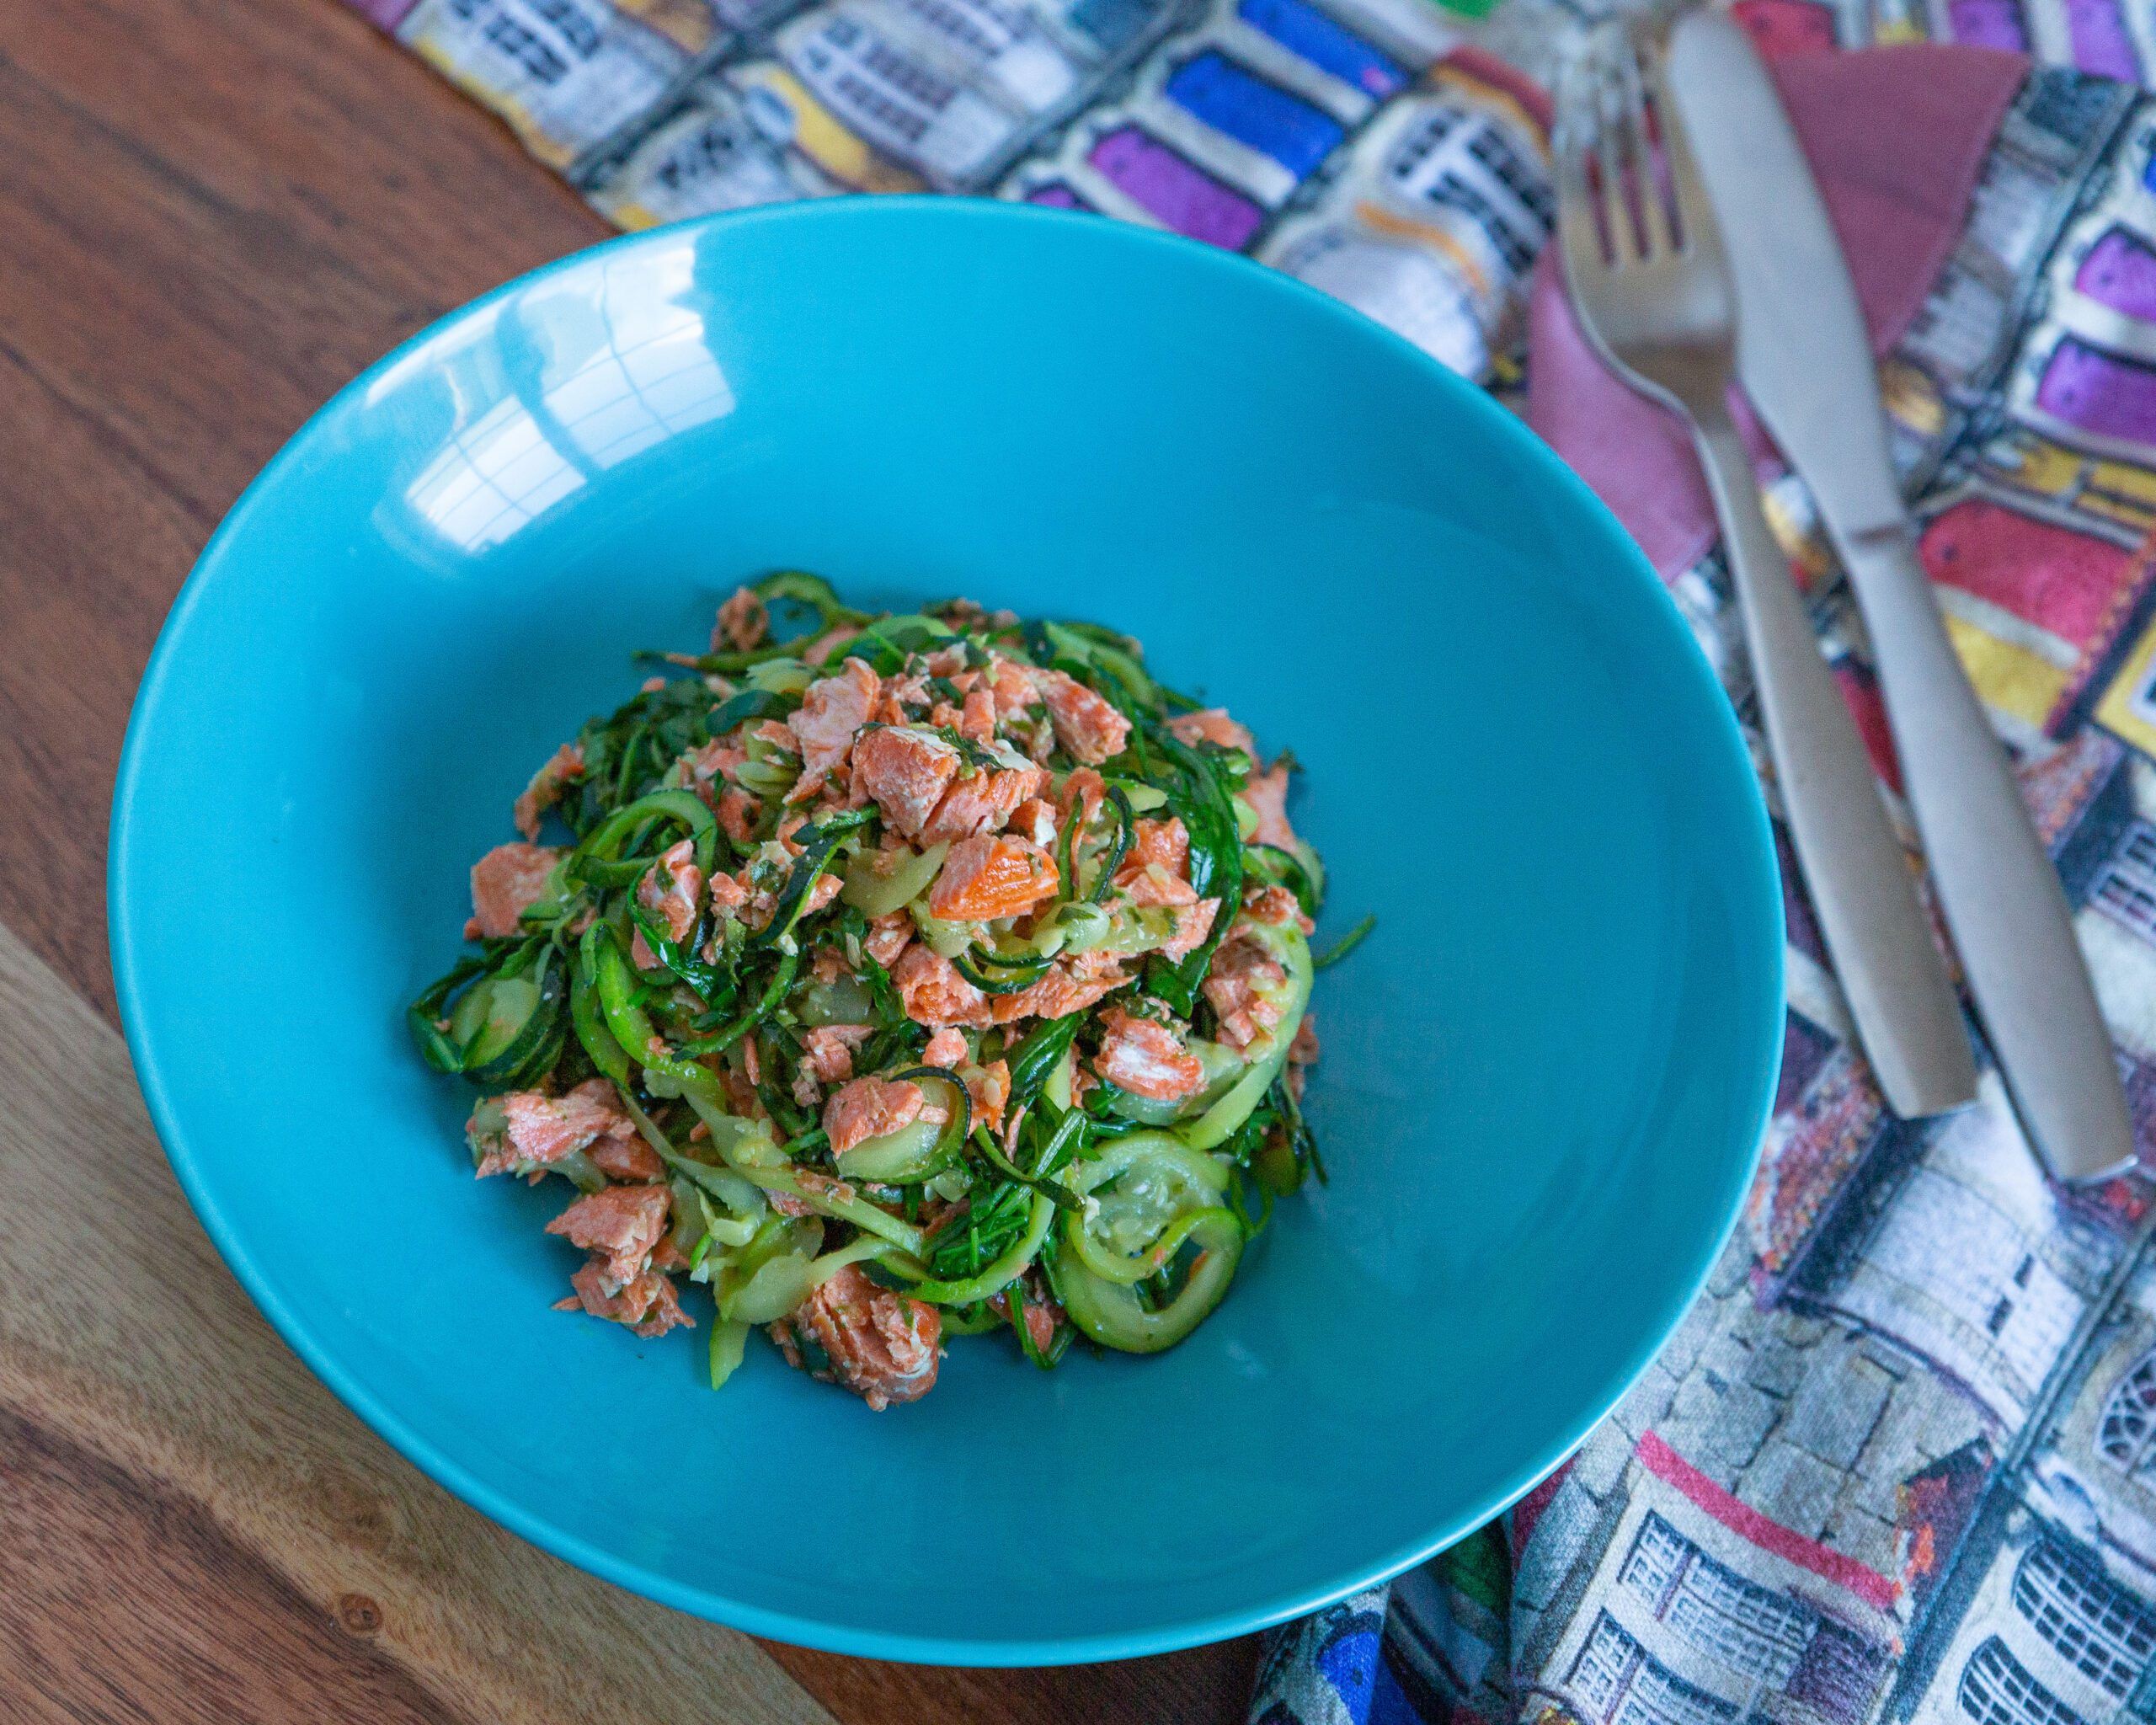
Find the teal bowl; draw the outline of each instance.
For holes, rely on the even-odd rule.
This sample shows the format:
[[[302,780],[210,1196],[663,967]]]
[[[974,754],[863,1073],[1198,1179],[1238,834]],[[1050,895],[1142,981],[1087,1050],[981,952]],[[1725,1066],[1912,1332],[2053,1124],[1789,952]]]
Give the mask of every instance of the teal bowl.
[[[136,702],[115,796],[109,885],[113,959],[129,1040],[163,1142],[207,1231],[270,1321],[342,1399],[426,1472],[518,1534],[627,1588],[757,1633],[866,1656],[1003,1665],[1129,1657],[1227,1637],[1305,1612],[1433,1554],[1526,1491],[1610,1408],[1678,1321],[1733,1223],[1767,1113],[1780,1041],[1780,903],[1766,818],[1725,697],[1649,568],[1592,495],[1500,407],[1374,323],[1250,262],[1085,216],[910,198],[817,204],[692,222],[599,246],[505,286],[426,331],[344,389],[267,467],[218,531],[170,614]],[[473,1180],[459,1134],[470,1101],[407,1046],[401,1008],[456,949],[469,862],[506,836],[509,800],[555,743],[636,687],[635,649],[697,646],[734,582],[781,565],[817,569],[862,602],[905,609],[935,595],[1106,621],[1141,637],[1164,676],[1227,706],[1305,766],[1295,818],[1331,866],[1325,941],[1369,911],[1377,932],[1317,986],[1324,1052],[1309,1097],[1331,1179],[1280,1207],[1221,1308],[1186,1344],[1156,1358],[1071,1356],[1048,1374],[992,1343],[954,1346],[931,1396],[884,1414],[786,1369],[762,1344],[722,1394],[703,1386],[701,1333],[653,1343],[554,1311],[574,1256],[540,1231],[561,1194]]]

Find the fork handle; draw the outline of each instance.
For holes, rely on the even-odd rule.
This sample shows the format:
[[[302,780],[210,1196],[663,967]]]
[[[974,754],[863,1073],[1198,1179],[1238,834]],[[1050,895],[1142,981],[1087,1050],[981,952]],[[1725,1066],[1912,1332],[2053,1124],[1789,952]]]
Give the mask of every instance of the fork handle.
[[[1715,501],[1739,604],[1759,708],[1789,828],[1829,956],[1865,1052],[1891,1109],[1902,1117],[1934,1114],[1968,1103],[1977,1090],[1973,1056],[1961,1011],[1916,893],[1907,857],[1891,826],[1867,754],[1819,644],[1788,563],[1766,523],[1749,457],[1720,402],[1694,416],[1696,441]]]
[[[1844,540],[1838,546],[1864,616],[1908,793],[1941,904],[1983,1027],[2028,1135],[2049,1169],[2065,1179],[2092,1179],[2118,1172],[2135,1155],[2132,1129],[2110,1036],[2100,1010],[2057,872],[2031,821],[2012,771],[1956,654],[1916,551],[1912,527],[1905,521]]]

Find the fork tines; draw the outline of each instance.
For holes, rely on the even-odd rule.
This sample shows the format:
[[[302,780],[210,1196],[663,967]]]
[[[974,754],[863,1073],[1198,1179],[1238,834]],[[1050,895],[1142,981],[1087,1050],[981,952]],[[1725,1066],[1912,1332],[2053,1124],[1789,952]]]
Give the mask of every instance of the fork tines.
[[[1704,200],[1679,128],[1668,125],[1662,83],[1660,45],[1644,42],[1632,28],[1609,23],[1594,30],[1560,74],[1555,141],[1563,242],[1568,265],[1619,268],[1682,251],[1692,239],[1683,211]]]

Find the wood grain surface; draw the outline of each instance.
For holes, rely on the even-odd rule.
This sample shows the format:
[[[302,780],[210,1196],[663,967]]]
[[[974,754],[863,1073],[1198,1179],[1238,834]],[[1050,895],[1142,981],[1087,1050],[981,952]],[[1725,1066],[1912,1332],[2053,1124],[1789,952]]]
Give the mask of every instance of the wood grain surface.
[[[82,1676],[120,1685],[135,1664],[178,1677],[157,1717],[272,1717],[281,1696],[304,1696],[311,1718],[585,1722],[621,1725],[721,1717],[761,1725],[814,1725],[829,1716],[749,1639],[652,1605],[547,1557],[433,1487],[366,1431],[280,1342],[233,1281],[189,1210],[150,1129],[122,1042],[8,932],[0,932],[0,1262],[8,1267],[0,1312],[0,1523],[33,1535],[0,1541],[0,1658],[20,1657],[21,1673],[0,1672],[0,1690],[47,1697],[61,1719]]]
[[[757,1644],[646,1605],[548,1559],[456,1505],[367,1433],[278,1343],[213,1256],[148,1134],[118,1036],[104,938],[104,841],[113,774],[133,689],[164,612],[204,541],[254,471],[328,394],[385,350],[476,292],[606,233],[599,221],[486,117],[332,0],[0,0],[0,1713],[11,1721],[426,1722],[820,1719],[856,1722],[1236,1720],[1255,1658],[1248,1641],[1132,1664],[1023,1674],[898,1667]]]

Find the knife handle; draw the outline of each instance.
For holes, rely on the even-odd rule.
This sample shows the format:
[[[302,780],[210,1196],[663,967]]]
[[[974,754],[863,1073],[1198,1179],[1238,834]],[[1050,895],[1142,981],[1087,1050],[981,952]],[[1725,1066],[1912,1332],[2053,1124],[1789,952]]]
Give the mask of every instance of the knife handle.
[[[1908,799],[1979,1017],[2027,1135],[2048,1167],[2062,1179],[2095,1179],[2118,1172],[2135,1158],[2133,1133],[2110,1034],[2102,1017],[2057,873],[2029,816],[2012,769],[1955,654],[1907,521],[1849,538],[1838,546],[1865,619]]]
[[[1696,440],[1716,506],[1749,654],[1758,702],[1790,835],[1833,965],[1866,1055],[1890,1108],[1903,1117],[1938,1114],[1972,1102],[1977,1087],[1974,1062],[1963,1017],[1915,890],[1908,860],[1889,822],[1870,760],[1819,644],[1790,569],[1765,521],[1748,456],[1726,412],[1719,408],[1695,418]]]

